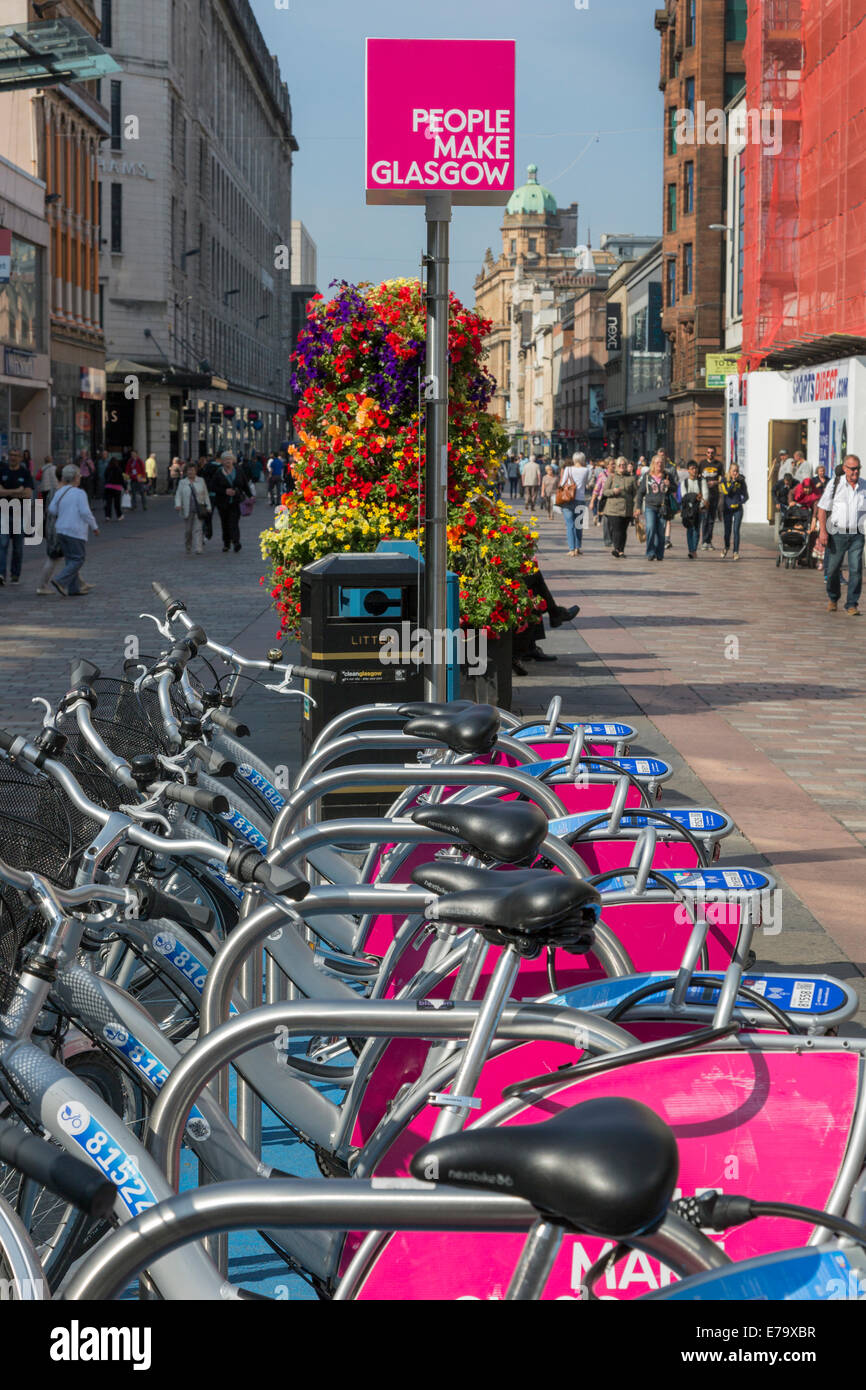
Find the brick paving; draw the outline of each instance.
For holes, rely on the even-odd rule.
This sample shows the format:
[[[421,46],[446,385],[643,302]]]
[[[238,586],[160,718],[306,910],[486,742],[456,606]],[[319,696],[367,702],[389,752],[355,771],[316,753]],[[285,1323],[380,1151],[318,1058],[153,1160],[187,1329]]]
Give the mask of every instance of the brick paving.
[[[33,695],[42,695],[53,702],[67,690],[70,660],[84,655],[108,673],[117,671],[124,655],[133,655],[130,639],[138,639],[142,654],[160,649],[163,644],[152,624],[139,616],[142,612],[162,613],[162,607],[150,589],[151,580],[159,580],[186,602],[195,619],[224,640],[233,640],[256,621],[260,639],[253,654],[264,656],[276,633],[276,618],[264,619],[270,600],[258,584],[263,568],[257,536],[269,513],[260,499],[252,517],[241,521],[242,551],[223,555],[216,521],[215,536],[201,557],[184,553],[183,524],[175,515],[171,497],[150,498],[147,512],[129,511],[121,522],[102,523],[101,508],[94,510],[102,532],[90,540],[84,571],[87,581],[97,587],[83,598],[37,597],[35,589],[44,559],[43,548],[26,547],[20,585],[0,588],[0,718],[5,726],[17,732],[30,732],[37,726],[38,707],[30,704]]]

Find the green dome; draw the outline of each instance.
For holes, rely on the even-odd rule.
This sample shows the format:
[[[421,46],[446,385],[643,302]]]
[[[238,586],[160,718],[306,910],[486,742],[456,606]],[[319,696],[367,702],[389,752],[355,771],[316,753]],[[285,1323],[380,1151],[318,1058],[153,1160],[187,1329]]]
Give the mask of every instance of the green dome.
[[[554,195],[537,181],[537,165],[531,163],[527,169],[527,182],[512,193],[506,208],[506,214],[536,214],[557,213],[557,204]]]

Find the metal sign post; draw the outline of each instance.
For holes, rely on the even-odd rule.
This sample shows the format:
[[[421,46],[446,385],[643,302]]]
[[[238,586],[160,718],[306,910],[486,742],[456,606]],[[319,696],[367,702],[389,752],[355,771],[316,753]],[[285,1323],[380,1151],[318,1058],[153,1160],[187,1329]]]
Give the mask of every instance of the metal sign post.
[[[426,452],[425,463],[425,529],[424,624],[433,637],[433,658],[426,672],[426,698],[443,702],[447,699],[447,663],[439,649],[440,637],[447,629],[446,573],[447,569],[448,415],[449,241],[451,199],[450,194],[439,193],[426,196],[427,245],[426,316],[427,325],[425,403]]]

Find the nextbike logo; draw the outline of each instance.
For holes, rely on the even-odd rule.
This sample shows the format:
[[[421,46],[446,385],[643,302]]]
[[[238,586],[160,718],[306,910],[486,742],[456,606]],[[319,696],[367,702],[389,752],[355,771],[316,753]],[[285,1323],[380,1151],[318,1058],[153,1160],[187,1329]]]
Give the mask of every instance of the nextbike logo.
[[[44,538],[44,506],[42,500],[36,499],[1,498],[0,503],[0,535],[15,536],[22,536],[24,545],[40,545]]]
[[[380,646],[379,659],[383,666],[401,666],[407,663],[429,666],[464,666],[469,676],[483,676],[487,669],[487,630],[462,629],[454,630],[438,628],[432,631],[414,626],[407,621],[402,621],[399,628],[387,627],[380,630],[379,637]]]
[[[689,891],[687,900],[677,905],[674,912],[674,921],[680,925],[688,925],[694,921],[707,919],[718,926],[735,926],[739,924],[745,902],[749,904],[752,922],[767,935],[776,935],[781,933],[783,907],[781,889],[756,891],[747,889],[732,889],[728,892],[700,890],[694,894]]]
[[[131,1362],[135,1371],[149,1370],[152,1363],[152,1330],[147,1327],[103,1327],[81,1326],[78,1320],[72,1320],[70,1327],[54,1327],[51,1332],[50,1359],[60,1362],[83,1361],[116,1361]]]

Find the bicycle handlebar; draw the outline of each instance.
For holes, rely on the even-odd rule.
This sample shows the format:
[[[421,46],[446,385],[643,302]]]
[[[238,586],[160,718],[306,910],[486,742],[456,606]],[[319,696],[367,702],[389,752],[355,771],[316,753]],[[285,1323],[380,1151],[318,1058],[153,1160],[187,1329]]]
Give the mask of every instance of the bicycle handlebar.
[[[292,675],[301,679],[326,683],[337,683],[341,678],[338,672],[323,669],[311,668],[301,665],[290,665],[289,669]]]
[[[251,730],[245,723],[235,720],[225,711],[219,708],[215,708],[209,711],[209,720],[234,737],[249,737]]]
[[[225,796],[208,792],[201,789],[169,782],[164,789],[163,794],[167,800],[190,806],[212,815],[221,815],[227,813],[230,809],[230,803]]]
[[[187,751],[200,762],[206,771],[215,777],[232,777],[237,769],[237,763],[225,757],[215,750],[202,743],[198,742],[190,746]]]
[[[30,1179],[86,1213],[92,1218],[103,1219],[111,1212],[116,1194],[115,1186],[89,1165],[20,1127],[5,1120],[0,1120],[0,1159],[14,1167]]]

